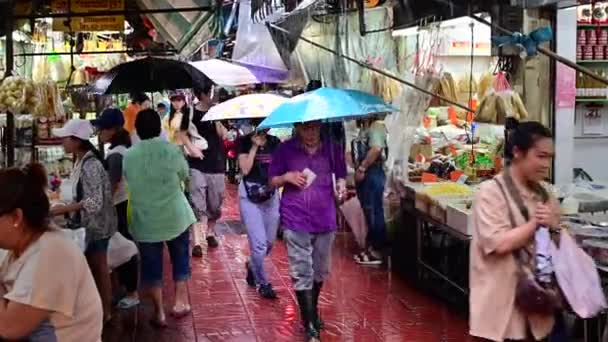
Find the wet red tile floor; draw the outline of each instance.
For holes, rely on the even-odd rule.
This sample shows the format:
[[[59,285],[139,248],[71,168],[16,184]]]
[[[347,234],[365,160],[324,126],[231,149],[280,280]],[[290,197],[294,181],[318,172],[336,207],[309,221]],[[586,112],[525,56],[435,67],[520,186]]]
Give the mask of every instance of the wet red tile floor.
[[[123,312],[106,330],[103,341],[170,341],[174,342],[207,341],[260,342],[303,341],[294,293],[291,288],[285,247],[282,242],[278,243],[266,265],[270,279],[278,293],[280,299],[273,301],[262,299],[246,285],[244,264],[247,258],[248,250],[246,237],[227,232],[222,238],[220,248],[206,252],[203,258],[193,260],[193,275],[189,287],[193,311],[192,315],[179,321],[170,321],[170,328],[163,331],[153,330],[148,322],[152,315],[150,304],[146,302],[132,312]],[[383,269],[364,267],[355,264],[349,251],[350,245],[348,235],[344,234],[337,239],[332,258],[332,274],[324,289],[320,301],[320,310],[326,326],[321,341],[359,341],[363,342],[386,341],[423,342],[446,341],[463,342],[468,341],[466,319],[448,310],[440,301],[419,292],[397,276]],[[229,186],[227,193],[224,220],[238,220],[238,206],[234,186]],[[172,288],[170,284],[165,290],[167,298],[165,305],[170,308]],[[166,271],[167,285],[171,283]]]

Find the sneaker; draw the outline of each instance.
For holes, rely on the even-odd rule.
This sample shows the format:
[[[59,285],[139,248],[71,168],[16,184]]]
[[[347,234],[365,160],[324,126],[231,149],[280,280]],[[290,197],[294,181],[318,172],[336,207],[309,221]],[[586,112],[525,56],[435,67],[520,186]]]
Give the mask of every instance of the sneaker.
[[[370,253],[362,253],[357,256],[356,261],[358,264],[365,265],[381,265],[383,261],[379,258],[377,258]]]
[[[130,297],[125,297],[119,301],[117,305],[118,308],[123,310],[127,310],[132,308],[140,304],[140,300],[138,298]]]
[[[203,251],[202,246],[199,245],[195,245],[192,250],[192,256],[197,258],[201,258],[203,255]]]
[[[247,272],[246,281],[248,285],[249,286],[253,288],[257,287],[256,286],[255,278],[250,266],[250,262],[246,262],[246,268]]]
[[[269,299],[277,299],[277,295],[275,291],[273,290],[272,285],[269,283],[265,285],[261,285],[258,289],[258,293],[264,298]]]
[[[219,243],[216,237],[212,235],[208,235],[206,239],[208,247],[211,248],[217,248],[219,245]]]

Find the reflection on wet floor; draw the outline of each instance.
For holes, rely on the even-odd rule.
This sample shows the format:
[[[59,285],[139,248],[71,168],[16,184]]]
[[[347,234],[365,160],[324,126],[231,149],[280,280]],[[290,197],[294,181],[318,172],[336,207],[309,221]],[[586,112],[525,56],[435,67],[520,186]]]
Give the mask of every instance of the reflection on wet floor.
[[[150,326],[149,321],[152,316],[152,306],[148,303],[142,304],[138,309],[120,313],[104,334],[104,341],[165,341],[178,342],[201,341],[303,341],[294,293],[291,289],[285,247],[282,242],[278,243],[267,263],[269,278],[279,296],[275,301],[263,299],[245,283],[245,265],[248,252],[246,236],[233,233],[242,231],[238,224],[238,207],[235,189],[230,186],[226,200],[222,243],[218,249],[205,252],[203,259],[193,259],[193,276],[189,286],[193,310],[192,315],[177,322],[170,319],[170,327],[163,331],[156,330]],[[341,235],[336,242],[333,255],[333,272],[325,287],[320,300],[320,311],[326,327],[322,335],[322,341],[402,341],[407,342],[468,341],[466,319],[448,310],[441,303],[411,287],[398,277],[378,268],[367,268],[355,264],[349,251],[351,246],[347,235]],[[165,289],[167,297],[165,304],[168,310],[171,304],[172,285]],[[169,285],[170,273],[164,272]],[[170,270],[167,259],[165,270]]]

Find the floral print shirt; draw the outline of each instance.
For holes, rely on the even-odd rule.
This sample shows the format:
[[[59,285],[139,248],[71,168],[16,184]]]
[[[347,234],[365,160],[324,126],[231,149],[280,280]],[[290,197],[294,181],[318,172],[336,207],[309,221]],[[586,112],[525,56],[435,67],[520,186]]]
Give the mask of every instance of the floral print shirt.
[[[115,233],[117,226],[117,218],[115,209],[113,205],[113,199],[109,177],[101,161],[96,158],[92,152],[88,152],[82,159],[76,163],[73,174],[73,183],[75,186],[73,190],[74,201],[82,203],[82,210],[76,215],[80,217],[76,219],[80,226],[86,228],[87,238],[87,242],[95,241],[109,238]]]

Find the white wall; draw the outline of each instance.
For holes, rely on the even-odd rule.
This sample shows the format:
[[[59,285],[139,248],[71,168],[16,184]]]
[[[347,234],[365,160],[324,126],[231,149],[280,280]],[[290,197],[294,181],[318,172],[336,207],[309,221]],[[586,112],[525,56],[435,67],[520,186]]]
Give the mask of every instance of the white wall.
[[[554,173],[555,179],[555,184],[559,185],[564,184],[572,183],[572,170],[574,166],[574,157],[575,151],[573,122],[574,123],[575,112],[574,108],[555,108],[555,125],[554,129],[555,139],[555,146],[556,152]],[[576,22],[577,12],[576,8],[570,8],[568,9],[558,10],[556,28],[556,52],[560,55],[571,60],[576,60]],[[559,78],[558,74],[555,78]]]
[[[585,169],[595,180],[608,181],[608,172],[605,171],[608,164],[608,106],[605,106],[600,109],[601,121],[603,132],[598,132],[596,136],[585,134],[584,129],[584,119],[585,115],[589,110],[583,105],[578,105],[576,113],[576,118],[574,128],[574,147],[573,166]]]

